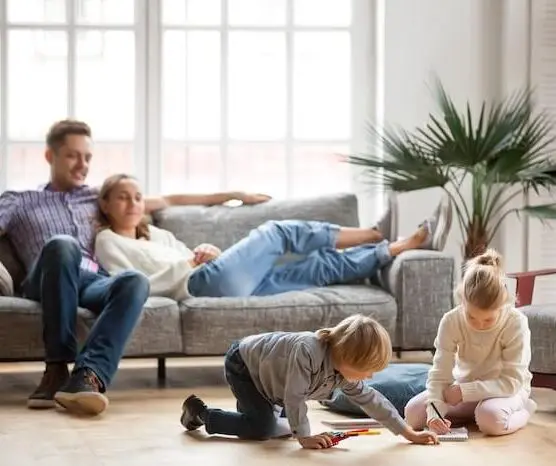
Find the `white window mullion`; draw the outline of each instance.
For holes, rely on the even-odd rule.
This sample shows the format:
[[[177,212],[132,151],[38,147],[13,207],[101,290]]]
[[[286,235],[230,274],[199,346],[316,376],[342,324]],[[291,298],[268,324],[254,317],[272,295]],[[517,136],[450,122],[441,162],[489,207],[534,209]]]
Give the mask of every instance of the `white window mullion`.
[[[146,138],[145,185],[147,193],[158,194],[161,190],[162,138],[161,118],[162,112],[162,94],[161,90],[162,80],[162,46],[163,30],[161,19],[161,0],[145,0],[145,8],[147,12],[146,33],[146,38],[144,54],[146,81],[146,110],[145,121],[146,127],[145,132]]]
[[[8,73],[7,66],[8,62],[7,58],[8,44],[7,21],[7,0],[0,0],[0,84],[1,88],[0,109],[0,192],[6,189],[7,185],[8,171],[8,155],[7,134],[8,126],[7,122],[8,94]]]
[[[227,189],[228,171],[228,154],[229,142],[228,119],[228,61],[229,39],[228,12],[228,0],[221,0],[221,19],[222,23],[221,34],[221,68],[220,72],[221,76],[221,128],[220,151],[222,167],[221,172],[221,185],[222,189]],[[240,187],[233,187],[233,189],[243,189]]]
[[[148,79],[147,81],[148,65],[148,47],[150,35],[148,29],[148,24],[149,14],[147,0],[135,0],[135,73],[136,87],[135,91],[136,101],[135,121],[134,148],[135,175],[146,191],[150,189],[148,176],[149,170],[147,158],[148,136],[147,131],[148,127],[147,120]]]
[[[287,0],[286,22],[287,26],[286,35],[286,120],[287,118],[286,127],[285,156],[286,158],[286,180],[287,186],[285,195],[289,198],[292,192],[292,179],[293,169],[292,165],[293,153],[293,117],[294,113],[293,90],[294,72],[293,68],[294,62],[294,38],[293,0]]]
[[[68,107],[67,112],[68,117],[74,118],[76,113],[76,75],[77,57],[76,34],[76,17],[75,2],[72,0],[66,0],[66,11],[67,23],[68,45],[67,66],[68,82],[68,98],[67,103]]]

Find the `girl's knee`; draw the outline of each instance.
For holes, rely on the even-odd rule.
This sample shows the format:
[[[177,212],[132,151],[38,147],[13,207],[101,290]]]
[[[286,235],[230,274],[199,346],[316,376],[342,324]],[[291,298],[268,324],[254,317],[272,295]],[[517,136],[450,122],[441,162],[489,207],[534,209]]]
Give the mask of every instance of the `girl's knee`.
[[[487,435],[496,436],[504,435],[508,433],[508,429],[509,413],[501,407],[498,407],[493,404],[484,401],[479,403],[475,411],[475,421],[481,432]]]
[[[417,395],[408,402],[404,409],[404,416],[406,421],[409,426],[416,430],[422,430],[426,425],[426,399],[419,395]]]

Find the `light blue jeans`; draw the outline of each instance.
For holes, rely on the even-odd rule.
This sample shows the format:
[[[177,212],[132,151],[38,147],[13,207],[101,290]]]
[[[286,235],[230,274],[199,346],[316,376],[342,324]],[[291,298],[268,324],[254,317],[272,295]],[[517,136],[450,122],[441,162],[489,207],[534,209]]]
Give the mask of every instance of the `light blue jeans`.
[[[192,296],[201,297],[239,297],[272,295],[284,292],[349,282],[373,276],[377,271],[392,260],[387,241],[348,248],[342,251],[337,251],[335,245],[340,226],[323,222],[287,220],[285,221],[269,221],[254,229],[244,238],[226,250],[216,259],[195,270],[189,279],[189,291]],[[305,257],[292,262],[277,263],[287,252]]]

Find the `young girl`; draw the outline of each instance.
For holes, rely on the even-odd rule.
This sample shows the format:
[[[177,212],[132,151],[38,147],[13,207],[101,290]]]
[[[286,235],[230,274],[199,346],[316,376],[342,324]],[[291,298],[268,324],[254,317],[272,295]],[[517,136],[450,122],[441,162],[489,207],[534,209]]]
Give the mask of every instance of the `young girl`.
[[[369,278],[403,251],[419,248],[443,249],[450,226],[449,211],[443,206],[439,207],[434,217],[428,221],[410,238],[392,243],[383,240],[381,232],[372,228],[346,228],[322,222],[290,220],[265,223],[252,231],[244,238],[223,252],[209,244],[200,245],[192,251],[168,232],[145,223],[143,198],[136,180],[126,175],[116,175],[106,179],[99,196],[99,221],[103,229],[96,235],[95,252],[101,265],[111,274],[128,269],[138,269],[150,279],[151,295],[168,297],[178,300],[191,296],[219,297],[260,296]],[[279,265],[276,261],[287,252],[305,255],[304,259]]]
[[[225,376],[237,401],[237,413],[208,408],[201,399],[193,395],[184,400],[182,411],[181,424],[188,430],[194,430],[204,425],[209,434],[234,435],[244,439],[262,440],[277,436],[278,427],[274,405],[283,407],[293,436],[298,440],[302,447],[316,449],[332,447],[332,440],[326,434],[312,435],[307,414],[306,400],[328,400],[334,389],[339,388],[371,417],[377,420],[396,435],[401,435],[411,442],[424,444],[437,442],[436,434],[429,432],[416,432],[404,421],[390,402],[378,392],[366,386],[361,382],[387,366],[391,358],[391,341],[385,329],[372,318],[354,314],[332,328],[321,329],[316,332],[301,332],[297,333],[275,332],[249,336],[232,345],[225,358]]]
[[[500,255],[492,249],[468,262],[458,293],[461,301],[459,306],[444,315],[440,322],[435,345],[436,351],[427,382],[427,390],[410,400],[405,410],[406,420],[415,430],[427,427],[440,434],[447,433],[452,423],[463,423],[475,420],[480,430],[487,435],[500,435],[509,434],[525,426],[537,406],[530,397],[532,375],[529,371],[530,357],[530,334],[527,318],[513,307],[511,299],[504,282],[504,275]],[[434,407],[446,420],[440,419]]]

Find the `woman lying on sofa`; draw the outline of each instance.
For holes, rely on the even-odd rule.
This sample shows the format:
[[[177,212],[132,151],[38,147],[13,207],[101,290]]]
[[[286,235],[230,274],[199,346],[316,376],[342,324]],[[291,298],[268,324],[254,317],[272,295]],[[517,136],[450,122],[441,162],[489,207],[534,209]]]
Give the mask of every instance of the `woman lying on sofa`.
[[[290,220],[267,222],[254,229],[245,237],[223,252],[212,244],[201,244],[191,250],[171,233],[148,224],[144,221],[144,199],[137,181],[129,175],[121,174],[108,178],[102,186],[99,197],[99,231],[96,238],[95,251],[100,263],[110,275],[129,268],[139,270],[149,278],[152,296],[164,296],[179,300],[189,297],[239,297],[271,295],[284,292],[349,282],[370,277],[404,251],[415,249],[430,249],[441,250],[444,246],[450,225],[447,207],[441,204],[430,219],[426,220],[410,238],[388,243],[377,228],[349,228],[323,222]],[[276,260],[288,252],[304,256],[303,259],[278,265]]]

